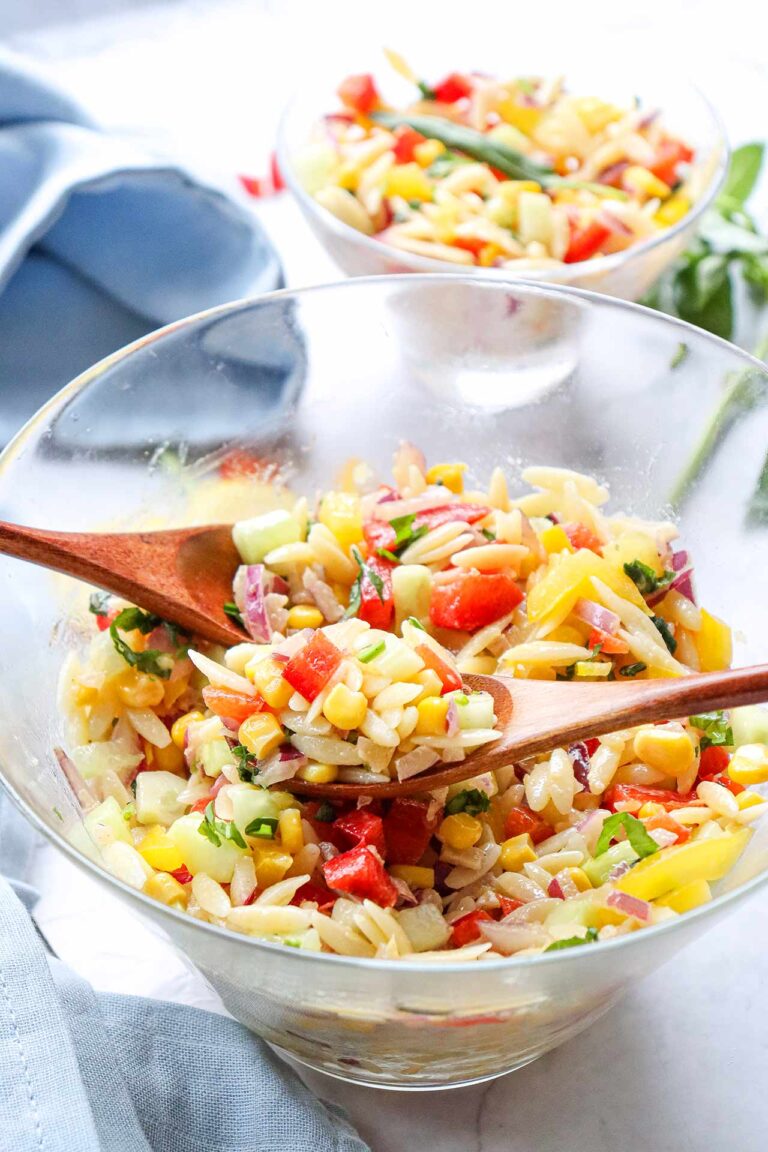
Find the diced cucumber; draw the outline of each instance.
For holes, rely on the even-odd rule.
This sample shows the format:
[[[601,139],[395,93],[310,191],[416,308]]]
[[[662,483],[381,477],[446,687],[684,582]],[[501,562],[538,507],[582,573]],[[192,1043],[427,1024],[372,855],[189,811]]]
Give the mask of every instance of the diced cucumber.
[[[319,141],[302,148],[297,154],[293,162],[297,178],[306,191],[312,195],[328,185],[334,182],[334,175],[339,163],[339,158],[336,151],[330,144],[323,141]]]
[[[233,527],[233,541],[244,563],[249,564],[261,563],[269,552],[279,547],[304,540],[304,532],[298,520],[287,510],[275,510],[250,519],[237,522]]]
[[[448,694],[447,699],[455,701],[457,706],[459,725],[461,729],[493,728],[495,724],[494,701],[490,693],[480,692],[470,694],[456,691]]]
[[[545,922],[548,926],[555,927],[569,925],[579,925],[585,927],[596,927],[596,911],[597,905],[593,892],[588,892],[583,895],[559,902],[557,906],[547,916]]]
[[[221,737],[204,742],[197,751],[196,760],[207,776],[214,778],[218,776],[226,765],[235,765],[235,759],[225,737]]]
[[[119,776],[138,766],[143,758],[142,754],[128,750],[122,745],[113,741],[99,741],[71,749],[70,756],[83,779],[90,780],[98,777],[108,770],[112,770]]]
[[[400,628],[403,621],[412,616],[420,621],[428,618],[430,605],[432,581],[430,569],[426,566],[415,564],[401,564],[392,570],[392,585],[396,627]]]
[[[167,827],[184,814],[185,805],[179,802],[178,796],[189,786],[187,781],[170,772],[158,770],[139,773],[136,782],[136,816],[139,823],[147,825],[160,824]]]
[[[533,242],[538,242],[548,246],[552,238],[553,232],[553,222],[552,203],[545,193],[522,191],[518,199],[518,232],[521,243],[526,244]]]
[[[763,744],[768,744],[768,710],[760,705],[736,708],[731,711],[730,717],[735,746],[754,743]]]
[[[612,869],[623,862],[633,863],[640,858],[627,839],[613,845],[599,856],[584,863],[582,868],[592,884],[596,887],[606,882]]]
[[[423,952],[441,948],[450,938],[450,930],[438,908],[426,903],[410,908],[406,908],[397,913],[397,918],[416,952]]]
[[[203,871],[219,883],[227,883],[231,881],[236,862],[245,852],[228,840],[221,840],[220,845],[216,845],[197,831],[204,818],[203,813],[195,812],[180,817],[169,828],[167,833],[181,853],[185,865],[193,876]]]
[[[227,787],[227,797],[232,801],[233,813],[233,821],[240,831],[244,833],[247,826],[253,821],[261,818],[278,819],[281,811],[289,807],[297,807],[297,799],[287,792],[271,791],[245,783]]]
[[[424,662],[409,646],[400,639],[390,634],[376,632],[376,643],[380,639],[384,640],[384,650],[368,663],[368,667],[371,671],[388,677],[394,682],[408,680],[424,669]],[[368,644],[372,643],[374,639],[370,632],[366,637]]]
[[[92,839],[100,849],[119,840],[131,845],[133,841],[127,823],[123,817],[123,811],[115,797],[110,796],[89,812],[84,818],[84,825]]]

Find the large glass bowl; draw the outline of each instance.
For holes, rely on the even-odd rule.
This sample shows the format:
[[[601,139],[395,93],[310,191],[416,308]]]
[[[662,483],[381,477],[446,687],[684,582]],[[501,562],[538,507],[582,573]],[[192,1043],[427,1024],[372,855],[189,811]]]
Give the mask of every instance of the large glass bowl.
[[[312,231],[339,267],[348,275],[361,276],[411,272],[470,275],[489,280],[520,278],[570,285],[633,301],[639,300],[692,239],[702,213],[710,206],[722,185],[728,161],[728,147],[718,114],[698,89],[680,77],[677,69],[657,68],[650,83],[647,76],[635,79],[626,68],[608,65],[605,52],[600,59],[574,64],[572,57],[559,64],[548,51],[540,63],[530,51],[512,53],[506,43],[500,51],[485,47],[481,60],[473,60],[475,66],[495,75],[565,75],[570,92],[594,95],[628,106],[635,95],[642,94],[644,108],[660,109],[665,126],[696,149],[695,180],[699,193],[690,212],[680,222],[623,252],[574,264],[536,266],[533,261],[511,262],[508,268],[468,268],[398,250],[349,226],[324,209],[304,188],[296,170],[313,129],[324,114],[340,107],[334,90],[345,73],[337,69],[307,81],[290,103],[283,116],[278,139],[279,167]],[[396,106],[404,106],[415,98],[413,88],[396,77],[384,91]],[[429,75],[440,76],[458,67],[456,59],[447,61],[444,52],[430,52],[424,48],[419,59],[434,59]],[[370,63],[378,79],[389,71],[379,56]],[[351,72],[365,71],[365,62],[358,59],[347,70]]]
[[[0,516],[27,524],[75,530],[172,524],[213,515],[222,483],[213,481],[224,452],[243,444],[265,461],[276,461],[309,494],[329,482],[343,458],[362,455],[386,471],[395,442],[405,436],[423,445],[432,460],[466,458],[477,480],[501,461],[513,482],[526,462],[541,461],[588,470],[610,483],[616,504],[649,515],[663,510],[681,469],[734,374],[756,394],[768,384],[763,365],[718,339],[638,307],[567,289],[443,276],[405,276],[355,281],[235,303],[174,324],[117,353],[65,388],[29,424],[0,458]],[[715,924],[766,880],[768,834],[759,829],[746,856],[712,903],[679,919],[617,940],[542,957],[425,968],[414,962],[377,962],[303,952],[228,933],[160,905],[106,875],[85,835],[52,751],[64,738],[56,704],[56,680],[65,652],[86,633],[86,591],[75,582],[5,558],[0,563],[3,640],[0,650],[0,771],[4,785],[26,816],[68,856],[149,918],[200,967],[233,1015],[294,1057],[328,1073],[376,1085],[418,1088],[450,1086],[495,1076],[521,1066],[583,1029],[639,979]],[[768,655],[768,600],[764,595],[768,529],[746,515],[768,446],[768,407],[731,427],[682,508],[682,530],[697,562],[697,584],[703,603],[732,622],[739,640],[737,661],[742,664]]]

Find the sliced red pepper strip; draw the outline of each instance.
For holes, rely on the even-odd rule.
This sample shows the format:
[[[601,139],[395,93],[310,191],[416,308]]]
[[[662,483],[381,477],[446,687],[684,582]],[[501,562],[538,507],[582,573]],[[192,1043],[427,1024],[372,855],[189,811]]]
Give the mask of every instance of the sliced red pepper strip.
[[[453,922],[450,940],[451,946],[460,947],[469,944],[481,938],[480,923],[484,921],[492,921],[493,917],[485,909],[476,909]]]
[[[298,906],[303,902],[313,902],[318,904],[320,910],[333,906],[338,897],[325,886],[309,880],[296,891],[291,901],[291,905]]]
[[[611,234],[611,229],[598,220],[594,220],[584,228],[573,231],[568,248],[563,259],[565,263],[576,263],[589,259],[597,253]]]
[[[181,866],[181,867],[169,873],[179,884],[185,884],[190,883],[192,879],[192,875],[186,867],[187,866]]]
[[[415,865],[421,860],[442,817],[442,809],[436,806],[430,817],[430,803],[407,797],[393,800],[384,819],[384,831],[387,847],[387,857],[390,864],[400,864]]]
[[[397,899],[397,889],[386,872],[381,858],[373,847],[362,845],[326,861],[322,866],[324,878],[329,887],[339,892],[344,892],[362,899],[369,899],[383,907],[393,907]]]
[[[512,611],[523,600],[523,595],[513,578],[505,573],[485,574],[468,572],[458,573],[452,580],[433,586],[430,608],[430,620],[435,626],[455,630],[474,631],[489,624]]]
[[[342,661],[342,653],[321,631],[315,631],[307,644],[288,661],[283,672],[284,679],[302,696],[310,702],[316,698],[326,685]]]

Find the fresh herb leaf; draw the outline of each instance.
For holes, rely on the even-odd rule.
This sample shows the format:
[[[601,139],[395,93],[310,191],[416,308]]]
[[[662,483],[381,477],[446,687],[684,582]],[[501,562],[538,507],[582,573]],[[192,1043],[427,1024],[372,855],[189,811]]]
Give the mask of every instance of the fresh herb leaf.
[[[239,777],[243,782],[250,783],[255,783],[255,777],[259,774],[258,759],[255,754],[251,753],[244,745],[237,743],[230,749],[235,758]]]
[[[380,641],[367,647],[356,655],[359,661],[366,664],[373,660],[385,650],[385,640]]]
[[[619,670],[619,674],[624,677],[633,677],[647,669],[647,665],[642,662],[637,662],[623,667]]]
[[[274,818],[262,817],[258,817],[247,825],[245,831],[247,835],[259,838],[268,839],[273,839],[278,826],[278,820]]]
[[[366,579],[370,582],[381,602],[385,601],[384,583],[382,577],[367,564],[366,564],[357,548],[353,547],[352,554],[358,566],[358,574],[351,588],[348,606],[343,618],[348,619],[358,615],[362,601],[362,582]]]
[[[651,621],[660,633],[670,654],[674,654],[677,647],[677,642],[673,634],[670,624],[662,618],[655,615],[651,617]]]
[[[245,628],[243,617],[236,603],[230,601],[225,603],[223,606],[223,610],[225,614],[241,627]]]
[[[422,631],[426,631],[424,625],[414,616],[408,617],[408,622],[414,627]]]
[[[703,735],[700,741],[701,750],[711,746],[734,746],[734,735],[727,716],[723,711],[714,711],[689,717],[689,722],[692,726],[702,731]]]
[[[401,563],[399,557],[388,549],[379,547],[376,551],[379,556],[397,564]]]
[[[598,931],[594,927],[590,927],[584,936],[575,936],[554,942],[544,949],[544,953],[562,950],[598,941]]]
[[[602,642],[597,642],[591,649],[591,658],[596,659],[602,650],[603,645]]]
[[[495,542],[497,538],[495,534],[491,531],[482,527],[481,532],[488,541]]]
[[[315,815],[315,820],[326,823],[332,822],[336,817],[336,813],[333,805],[326,801],[319,806]]]
[[[220,820],[215,816],[213,800],[205,808],[203,820],[198,827],[198,832],[211,843],[217,847],[221,846],[222,841],[229,841],[241,848],[246,848],[245,840],[233,821]]]
[[[595,850],[595,857],[602,855],[609,847],[621,827],[625,829],[630,845],[641,858],[659,851],[659,846],[647,832],[642,822],[627,812],[622,811],[615,813],[607,818],[604,823]]]
[[[734,204],[742,208],[754,189],[762,167],[765,146],[761,143],[750,143],[735,150],[732,156],[723,189],[718,198],[718,202],[727,206]]]
[[[623,565],[625,574],[630,577],[642,595],[647,596],[669,586],[675,577],[675,573],[666,570],[661,577],[657,577],[652,568],[638,559]]]
[[[689,354],[690,350],[689,346],[685,342],[680,342],[670,362],[670,367],[673,371],[684,362]]]
[[[133,650],[119,634],[118,630],[130,631],[137,630],[146,636],[163,622],[158,617],[133,606],[122,610],[111,623],[109,631],[114,647],[127,663],[142,672],[166,679],[170,676],[171,669],[160,663],[161,658],[167,660],[168,654],[156,649],[149,649],[140,652]]]
[[[464,812],[468,815],[473,817],[488,810],[490,805],[490,799],[486,792],[476,788],[460,791],[446,803],[445,810],[446,815],[452,815]]]
[[[417,87],[423,99],[430,101],[435,101],[437,97],[435,90],[423,80],[417,80]]]
[[[91,594],[89,598],[89,611],[95,615],[101,617],[106,617],[109,613],[109,607],[111,600],[111,594],[102,591],[98,591]]]
[[[395,532],[396,536],[392,551],[398,555],[408,546],[424,536],[429,530],[427,525],[422,525],[414,530],[413,526],[416,518],[415,514],[411,514],[396,518],[389,522]]]
[[[556,673],[556,678],[559,680],[565,680],[569,681],[574,679],[576,671],[576,662],[567,666],[566,666]]]

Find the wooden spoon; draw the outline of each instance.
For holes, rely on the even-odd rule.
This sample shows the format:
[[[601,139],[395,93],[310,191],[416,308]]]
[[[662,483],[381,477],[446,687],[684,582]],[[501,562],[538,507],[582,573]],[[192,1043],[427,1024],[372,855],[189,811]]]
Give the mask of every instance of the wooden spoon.
[[[684,678],[604,683],[574,683],[519,680],[503,675],[490,676],[470,675],[463,678],[470,688],[493,694],[501,738],[471,754],[461,763],[441,765],[402,782],[394,780],[385,784],[313,784],[296,779],[279,785],[300,794],[350,800],[361,794],[374,797],[404,796],[453,784],[532,755],[634,725],[768,700],[768,665],[707,674],[692,674]],[[223,604],[232,598],[232,579],[240,561],[227,524],[142,533],[58,533],[0,522],[0,552],[71,575],[121,596],[207,640],[231,646],[249,639],[223,612]]]
[[[463,679],[471,689],[490,692],[494,698],[500,739],[473,752],[461,763],[440,765],[402,782],[395,780],[385,784],[309,784],[299,780],[284,781],[279,787],[304,795],[313,795],[342,800],[354,800],[360,793],[373,797],[404,796],[450,785],[531,756],[571,745],[576,741],[653,721],[693,715],[713,710],[768,701],[768,664],[707,674],[692,674],[683,678],[589,683],[579,683],[521,680],[503,675],[467,675]]]

